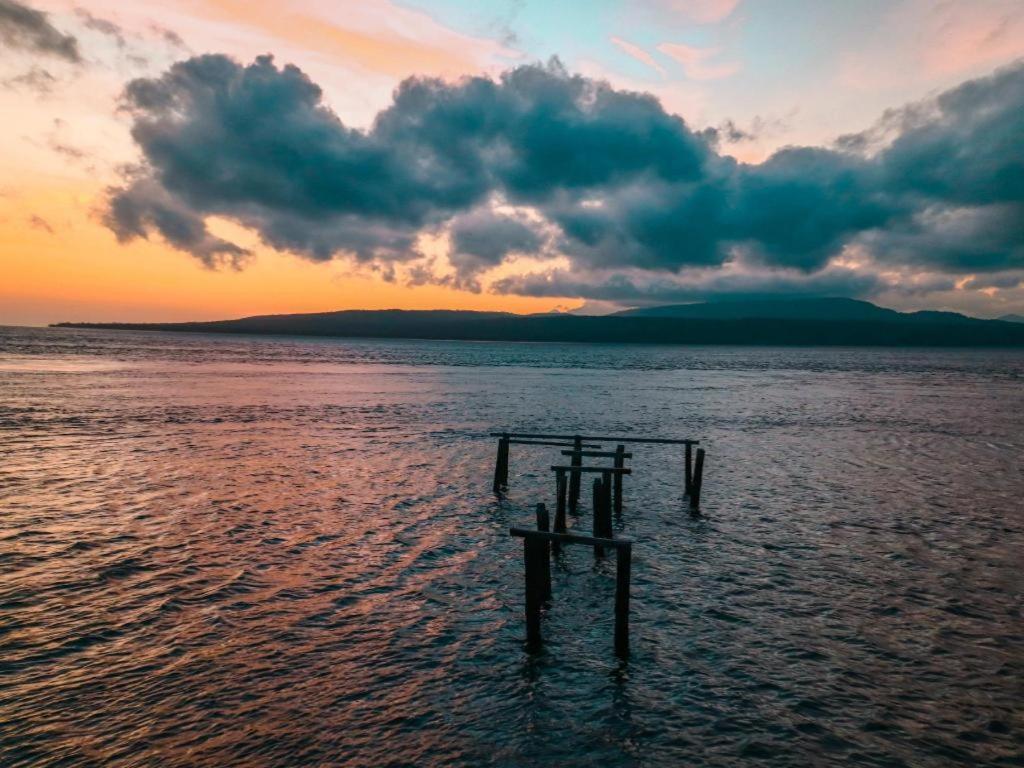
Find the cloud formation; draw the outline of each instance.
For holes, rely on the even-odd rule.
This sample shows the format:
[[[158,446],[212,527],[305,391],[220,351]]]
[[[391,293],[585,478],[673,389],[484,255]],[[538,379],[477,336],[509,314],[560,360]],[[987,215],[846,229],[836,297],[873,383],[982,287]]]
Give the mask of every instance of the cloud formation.
[[[124,49],[127,45],[127,39],[124,30],[117,24],[109,20],[97,17],[84,8],[79,7],[75,9],[75,13],[86,28],[107,36],[114,40],[118,47]]]
[[[8,47],[51,56],[73,63],[79,63],[81,59],[77,41],[73,36],[63,34],[50,23],[48,15],[14,0],[0,0],[0,41]]]
[[[206,55],[179,62],[158,78],[134,80],[123,98],[143,161],[123,186],[112,191],[106,222],[122,241],[155,233],[209,265],[243,265],[247,251],[210,234],[205,223],[210,216],[227,217],[254,231],[265,244],[319,261],[345,254],[384,270],[420,260],[419,237],[447,233],[455,285],[479,289],[478,276],[516,253],[568,259],[567,270],[503,279],[495,291],[630,301],[653,292],[678,296],[764,286],[850,295],[876,290],[879,280],[842,265],[851,252],[888,270],[911,266],[944,274],[995,273],[1024,266],[1024,63],[964,84],[929,101],[891,111],[871,130],[843,137],[834,147],[787,147],[758,165],[743,164],[717,151],[718,132],[694,130],[650,95],[616,90],[610,84],[569,73],[557,62],[512,68],[496,79],[470,76],[455,83],[412,77],[396,88],[393,101],[365,131],[349,128],[324,104],[321,89],[295,66],[278,67],[269,56],[244,66],[223,55]],[[421,261],[414,280],[425,280]]]

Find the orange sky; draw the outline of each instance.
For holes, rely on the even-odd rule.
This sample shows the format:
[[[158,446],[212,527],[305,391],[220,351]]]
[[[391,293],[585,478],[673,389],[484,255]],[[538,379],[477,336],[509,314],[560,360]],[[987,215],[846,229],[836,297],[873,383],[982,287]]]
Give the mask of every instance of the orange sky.
[[[561,302],[451,290],[437,286],[407,287],[357,270],[345,261],[316,263],[256,246],[257,256],[243,271],[205,269],[195,260],[158,242],[138,241],[123,245],[95,220],[95,209],[103,197],[92,185],[82,183],[39,190],[0,200],[2,284],[0,291],[0,323],[43,324],[63,320],[198,320],[271,313],[328,311],[344,308],[451,308],[532,312],[547,311]],[[50,222],[51,231],[32,217]]]
[[[0,88],[0,112],[16,118],[1,127],[0,166],[7,170],[0,179],[0,324],[45,324],[66,319],[166,321],[353,308],[449,308],[535,312],[582,303],[458,291],[439,286],[411,287],[383,279],[342,259],[320,264],[268,249],[248,236],[256,256],[244,270],[213,271],[157,240],[121,244],[97,219],[108,186],[117,182],[117,165],[134,158],[125,118],[116,114],[116,99],[130,65],[110,41],[79,27],[68,3],[43,1],[35,6],[49,11],[56,27],[76,33],[85,55],[101,62],[86,69],[47,62],[48,68],[68,78],[51,93],[37,96]],[[165,4],[168,26],[179,29],[192,48],[230,51],[244,59],[271,49],[285,60],[299,58],[334,98],[331,103],[352,122],[365,122],[386,102],[390,90],[401,77],[413,73],[453,76],[487,68],[493,56],[509,54],[499,43],[454,33],[421,14],[393,7],[388,2],[366,2],[347,17],[348,28],[310,15],[314,4],[296,3],[288,12],[265,0],[185,0]],[[88,5],[90,12],[144,32],[152,25],[152,10],[99,0]],[[33,65],[28,55],[2,62],[13,73]],[[58,150],[62,146],[84,154],[79,158]],[[149,70],[160,71],[160,50]],[[163,52],[167,64],[180,51]],[[357,89],[343,87],[355,80]]]

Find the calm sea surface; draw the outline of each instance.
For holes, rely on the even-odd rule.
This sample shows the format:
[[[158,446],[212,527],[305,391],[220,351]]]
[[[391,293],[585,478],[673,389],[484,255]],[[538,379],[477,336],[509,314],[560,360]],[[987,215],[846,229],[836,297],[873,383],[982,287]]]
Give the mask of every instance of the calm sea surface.
[[[927,766],[1024,764],[1024,352],[1003,351],[721,348],[318,340],[0,328],[0,766],[429,766],[832,765]],[[553,572],[554,600],[544,619],[545,652],[533,659],[524,652],[522,543],[507,536],[509,525],[530,524],[537,501],[553,503],[555,448],[513,448],[510,496],[499,501],[490,493],[495,429],[697,437],[708,450],[702,519],[691,519],[682,509],[679,449],[637,446],[618,530],[633,537],[632,660],[622,665],[612,655],[613,562],[600,563],[584,548],[570,548]],[[574,525],[587,531],[591,513],[586,503]]]

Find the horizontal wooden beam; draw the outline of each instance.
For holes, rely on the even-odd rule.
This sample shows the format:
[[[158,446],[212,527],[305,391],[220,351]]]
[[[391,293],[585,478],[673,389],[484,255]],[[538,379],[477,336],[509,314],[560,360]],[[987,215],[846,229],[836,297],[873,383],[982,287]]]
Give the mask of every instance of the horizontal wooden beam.
[[[539,539],[566,544],[578,544],[590,546],[603,546],[617,548],[631,548],[633,540],[628,538],[604,538],[566,533],[558,533],[515,527],[511,527],[508,532],[514,537]]]
[[[491,432],[490,436],[495,437],[542,439],[573,441],[577,438],[594,442],[660,444],[698,445],[700,440],[684,439],[622,437],[613,437],[578,435],[523,433],[501,432]]]
[[[621,474],[631,474],[631,468],[601,467],[589,467],[566,465],[553,465],[550,470],[555,471],[600,473]]]
[[[583,439],[598,442],[623,443],[646,444],[673,444],[684,445],[689,444],[694,445],[699,444],[700,440],[684,439],[645,438],[625,437],[604,437],[584,436]]]
[[[510,444],[529,445],[535,445],[561,447],[567,447],[572,448],[574,444],[570,442],[543,441],[539,440],[517,439],[513,438],[508,440]],[[601,444],[584,444],[584,447],[597,449],[601,448]]]
[[[633,454],[628,452],[619,453],[614,451],[586,451],[564,450],[560,454],[568,456],[579,455],[583,457],[594,458],[614,458],[620,456],[624,458],[632,458]]]

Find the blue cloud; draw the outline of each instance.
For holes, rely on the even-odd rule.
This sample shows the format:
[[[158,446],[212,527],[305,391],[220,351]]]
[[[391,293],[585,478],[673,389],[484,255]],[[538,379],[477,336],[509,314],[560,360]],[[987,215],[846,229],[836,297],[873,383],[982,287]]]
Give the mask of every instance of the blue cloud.
[[[843,137],[834,148],[786,147],[758,165],[741,164],[717,151],[714,132],[695,131],[648,95],[616,90],[606,83],[569,73],[558,62],[514,68],[497,78],[468,77],[456,83],[420,78],[406,80],[367,131],[349,128],[324,104],[321,89],[295,66],[278,67],[269,56],[244,66],[224,55],[206,55],[179,62],[159,78],[135,80],[124,93],[143,163],[123,186],[112,191],[107,223],[123,240],[155,233],[210,264],[238,261],[244,250],[211,236],[203,223],[209,215],[227,216],[256,231],[266,243],[320,261],[345,253],[376,264],[413,259],[418,234],[449,230],[453,263],[465,284],[512,253],[554,250],[568,256],[576,274],[617,268],[671,275],[687,267],[715,267],[741,256],[758,267],[816,275],[849,244],[862,245],[878,260],[952,273],[1021,268],[1024,258],[1024,64],[959,86],[932,101],[892,111],[871,132]],[[495,202],[531,208],[543,224],[489,212]],[[537,287],[512,281],[503,288],[532,292]],[[581,291],[594,281],[576,280]]]

